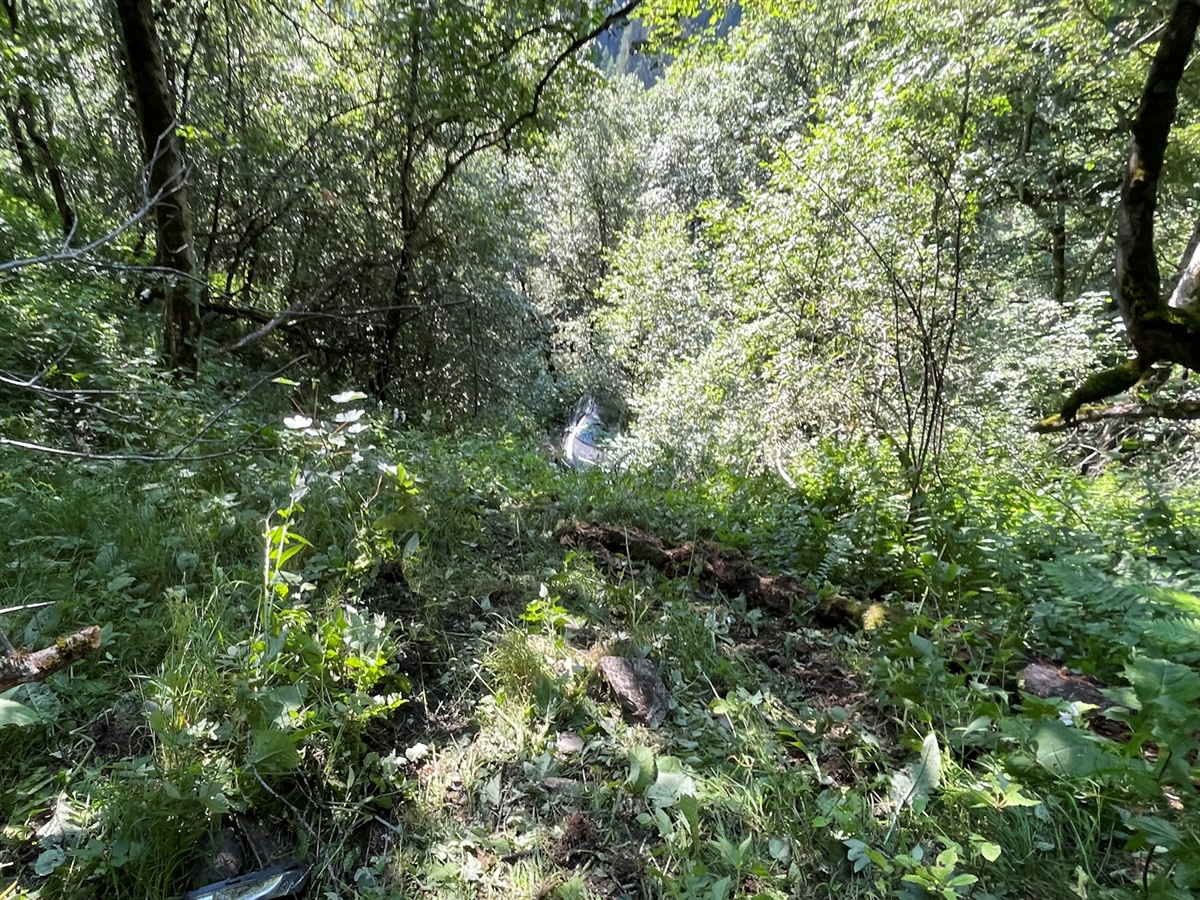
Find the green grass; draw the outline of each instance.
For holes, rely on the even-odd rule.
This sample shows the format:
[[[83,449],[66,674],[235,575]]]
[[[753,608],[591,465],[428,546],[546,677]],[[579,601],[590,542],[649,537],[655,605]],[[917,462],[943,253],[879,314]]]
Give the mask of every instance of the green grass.
[[[1197,515],[1193,497],[1147,492],[1114,477],[1086,483],[1050,471],[1038,489],[1002,470],[965,470],[957,488],[931,499],[927,519],[908,524],[872,476],[848,484],[832,458],[811,460],[799,488],[723,474],[692,485],[653,474],[562,473],[519,428],[490,440],[393,431],[367,417],[373,428],[356,439],[362,462],[329,435],[276,432],[280,453],[172,470],[10,455],[0,479],[0,526],[8,538],[0,559],[6,606],[53,600],[53,606],[5,615],[2,625],[18,642],[38,646],[88,623],[105,627],[99,653],[13,698],[41,714],[39,724],[0,728],[1,897],[174,896],[195,885],[209,834],[262,819],[283,849],[314,861],[315,890],[382,898],[415,896],[726,898],[1137,895],[1143,881],[1185,897],[1197,840],[1185,730],[1171,728],[1172,693],[1146,697],[1134,723],[1157,757],[1072,728],[1103,764],[1072,769],[1038,757],[1057,707],[1020,695],[1016,675],[1027,652],[1046,652],[1119,685],[1134,654],[1176,656],[1180,679],[1200,657],[1186,644],[1196,578],[1185,549]],[[767,566],[886,607],[884,623],[871,631],[826,631],[747,609],[744,601],[642,568],[621,579],[553,539],[557,524],[575,518],[636,524],[672,541],[703,537],[746,550]],[[674,698],[666,723],[653,732],[624,715],[595,668],[605,652],[650,657]],[[943,760],[935,787],[902,799],[895,788],[932,733]],[[1147,860],[1143,839],[1154,818],[1178,834]],[[582,750],[561,750],[564,735],[578,735]],[[1178,749],[1183,768],[1160,765]]]

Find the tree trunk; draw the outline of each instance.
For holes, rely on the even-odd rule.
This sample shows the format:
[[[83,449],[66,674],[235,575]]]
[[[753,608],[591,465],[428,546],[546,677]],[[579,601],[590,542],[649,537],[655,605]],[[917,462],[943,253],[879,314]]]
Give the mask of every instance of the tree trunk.
[[[128,80],[131,85],[146,165],[149,171],[148,194],[157,199],[155,217],[160,263],[178,273],[167,287],[164,300],[162,357],[166,367],[195,374],[198,367],[198,344],[201,332],[199,294],[191,212],[186,189],[186,171],[176,128],[177,124],[161,46],[155,28],[151,0],[117,0],[116,4],[124,49]]]
[[[1133,387],[1156,361],[1167,361],[1200,371],[1200,313],[1193,307],[1178,309],[1170,307],[1164,292],[1154,246],[1154,220],[1158,184],[1170,132],[1178,105],[1178,87],[1200,23],[1200,1],[1177,0],[1163,33],[1131,128],[1133,137],[1117,215],[1116,268],[1116,300],[1136,357],[1114,368],[1094,374],[1065,400],[1059,416],[1070,422],[1083,404],[1095,402]]]
[[[19,100],[19,110],[24,122],[25,133],[37,149],[39,158],[45,171],[62,224],[64,238],[70,238],[75,230],[76,222],[76,213],[68,200],[65,177],[52,150],[49,139],[52,134],[51,122],[46,119],[46,135],[42,134],[37,127],[34,106],[30,95],[23,91]]]
[[[65,176],[52,149],[53,125],[48,108],[44,108],[44,134],[39,128],[32,94],[27,87],[21,86],[17,88],[15,108],[5,103],[5,114],[23,172],[32,183],[36,184],[35,168],[28,144],[33,143],[50,185],[57,210],[61,219],[64,238],[69,239],[76,228],[76,214],[68,198]],[[11,0],[4,0],[3,7],[8,19],[10,32],[16,38],[22,31],[17,5]]]
[[[4,112],[12,142],[19,161],[22,173],[33,186],[37,187],[37,173],[28,144],[24,137],[19,118],[15,109],[10,103],[4,102]]]
[[[1066,250],[1066,174],[1063,148],[1059,149],[1059,162],[1054,172],[1053,220],[1050,228],[1053,282],[1053,298],[1060,306],[1065,303],[1067,280]]]

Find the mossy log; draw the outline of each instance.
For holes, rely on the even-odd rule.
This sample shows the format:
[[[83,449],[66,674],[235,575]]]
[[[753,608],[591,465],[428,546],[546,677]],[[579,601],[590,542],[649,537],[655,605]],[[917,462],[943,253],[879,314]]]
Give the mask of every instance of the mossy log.
[[[1139,421],[1158,419],[1182,421],[1200,419],[1200,401],[1184,401],[1186,402],[1157,404],[1153,403],[1129,402],[1094,406],[1081,406],[1070,420],[1058,414],[1045,418],[1031,429],[1034,433],[1053,433],[1077,427],[1083,424],[1107,420],[1130,421]]]
[[[100,646],[100,627],[90,626],[71,635],[60,638],[52,645],[40,650],[31,652],[22,650],[12,652],[0,657],[0,693],[21,684],[40,681],[65,668],[88,655]]]

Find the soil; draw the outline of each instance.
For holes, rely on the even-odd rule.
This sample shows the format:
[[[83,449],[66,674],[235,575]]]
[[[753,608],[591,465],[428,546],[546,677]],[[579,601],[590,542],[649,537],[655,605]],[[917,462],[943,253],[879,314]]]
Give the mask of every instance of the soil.
[[[121,702],[112,709],[106,710],[87,726],[87,733],[94,743],[96,756],[106,759],[119,759],[148,755],[153,750],[153,734],[143,720],[140,709],[133,703]]]
[[[592,856],[598,842],[599,836],[592,819],[580,812],[570,812],[563,821],[563,834],[551,850],[551,859],[557,865],[564,868],[577,864],[581,861]]]

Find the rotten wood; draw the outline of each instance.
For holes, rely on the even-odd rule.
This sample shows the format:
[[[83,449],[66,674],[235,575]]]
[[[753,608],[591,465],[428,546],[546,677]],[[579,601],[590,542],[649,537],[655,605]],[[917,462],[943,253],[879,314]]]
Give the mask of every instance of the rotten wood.
[[[559,529],[558,540],[563,547],[586,549],[594,555],[602,567],[621,576],[628,574],[630,562],[644,563],[672,578],[695,573],[705,587],[718,589],[728,597],[744,595],[747,606],[783,615],[798,611],[815,624],[827,627],[860,627],[861,615],[853,602],[841,597],[813,606],[808,590],[800,580],[789,576],[773,575],[747,558],[744,553],[707,542],[689,541],[677,546],[669,546],[655,536],[634,527],[576,522]]]
[[[1047,662],[1032,662],[1021,671],[1020,676],[1024,683],[1024,689],[1030,694],[1044,699],[1060,698],[1069,702],[1080,702],[1096,706],[1102,711],[1116,705],[1101,692],[1102,685],[1086,676],[1072,673],[1066,669]]]
[[[1059,699],[1086,704],[1095,707],[1082,715],[1090,731],[1120,743],[1128,743],[1132,732],[1126,723],[1110,717],[1105,713],[1118,705],[1101,693],[1106,685],[1087,676],[1074,673],[1046,659],[1031,661],[1019,674],[1024,689],[1028,694],[1045,699]]]
[[[71,635],[60,638],[52,645],[37,651],[15,651],[0,657],[0,693],[21,684],[41,681],[88,655],[100,646],[100,627],[90,626]]]

